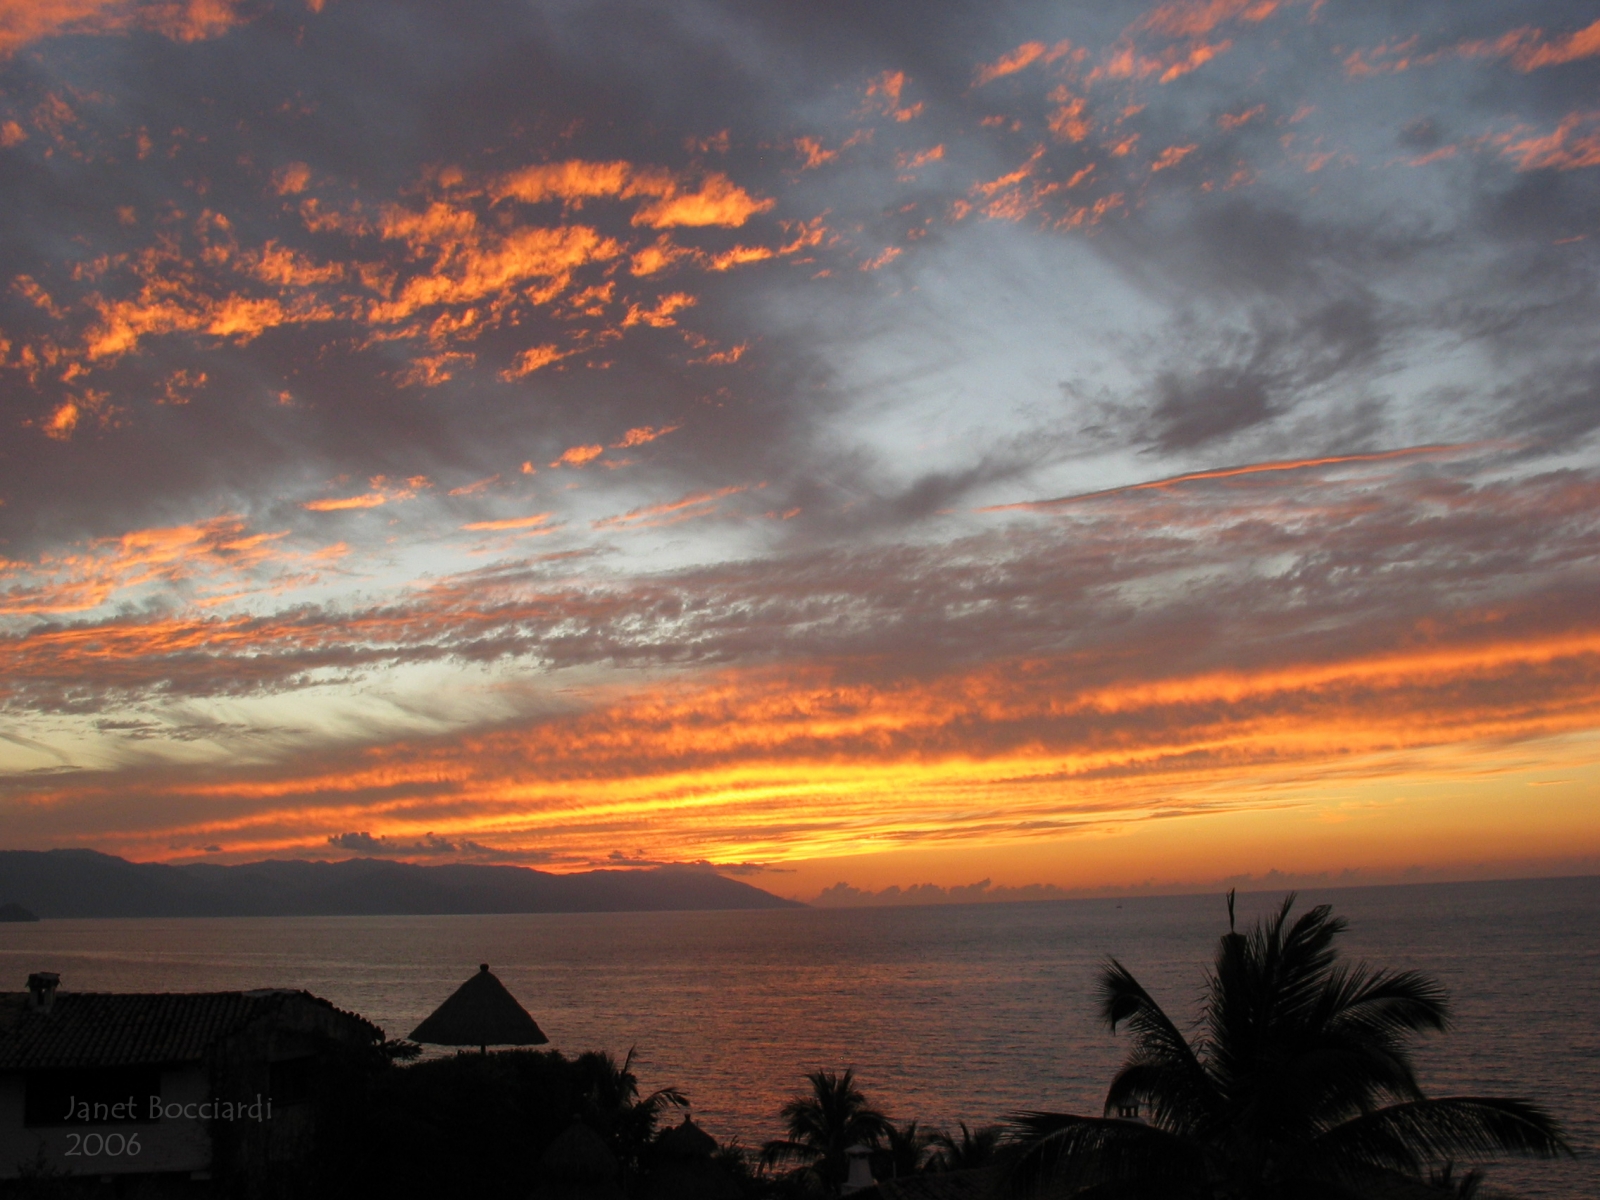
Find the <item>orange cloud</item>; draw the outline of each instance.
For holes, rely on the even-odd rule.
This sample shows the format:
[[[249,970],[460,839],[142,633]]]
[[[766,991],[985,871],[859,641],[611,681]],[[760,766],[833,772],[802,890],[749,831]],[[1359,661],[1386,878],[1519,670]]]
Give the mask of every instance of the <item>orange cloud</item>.
[[[578,208],[587,200],[601,198],[629,198],[641,196],[661,196],[670,193],[677,186],[669,173],[659,168],[638,169],[624,161],[599,162],[578,160],[532,165],[503,176],[490,185],[489,194],[497,202],[508,198],[531,204],[557,200]]]
[[[1089,83],[1102,79],[1143,79],[1155,75],[1162,84],[1169,83],[1195,70],[1233,47],[1230,39],[1215,43],[1193,42],[1185,46],[1171,46],[1153,56],[1141,54],[1130,42],[1124,42],[1112,48],[1103,64],[1094,68],[1087,77]]]
[[[1052,63],[1072,51],[1071,41],[1063,40],[1048,48],[1044,43],[1035,41],[1023,43],[994,62],[979,67],[974,77],[973,86],[981,87],[995,80],[1021,71],[1036,62]]]
[[[1546,40],[1536,29],[1526,45],[1519,46],[1512,56],[1513,65],[1520,70],[1526,72],[1545,67],[1564,64],[1600,55],[1600,19],[1582,29]]]
[[[1508,32],[1495,39],[1467,41],[1443,51],[1436,52],[1417,61],[1431,63],[1450,55],[1457,55],[1467,58],[1508,58],[1517,70],[1525,72],[1569,63],[1600,55],[1600,20],[1582,29],[1548,38],[1540,28],[1522,27]]]
[[[599,519],[591,523],[597,529],[638,528],[674,524],[684,521],[710,515],[716,511],[716,502],[727,496],[744,492],[748,486],[739,485],[708,492],[690,493],[676,500],[637,508],[616,516]]]
[[[216,38],[244,22],[240,4],[230,0],[163,0],[159,3],[143,4],[130,0],[5,0],[0,5],[0,58],[8,57],[27,44],[47,38],[75,34],[104,35],[123,34],[135,29],[153,31],[176,41],[189,42]]]
[[[274,172],[272,179],[273,190],[280,195],[292,195],[302,193],[310,182],[310,170],[306,163],[300,162],[292,162]]]
[[[1044,146],[1038,146],[1019,168],[996,179],[974,185],[973,193],[984,196],[992,196],[998,192],[1016,185],[1032,174],[1044,152]]]
[[[1135,23],[1133,29],[1164,34],[1176,38],[1197,38],[1206,35],[1225,22],[1236,21],[1259,23],[1274,14],[1280,6],[1278,0],[1178,0],[1178,2],[1161,5]]]
[[[1079,186],[1092,177],[1096,164],[1090,163],[1078,169],[1066,181],[1036,178],[1046,148],[1040,144],[1017,169],[995,179],[975,184],[968,193],[977,198],[984,215],[990,219],[1018,221],[1042,215],[1053,228],[1071,229],[1095,223],[1125,202],[1122,193],[1114,193],[1100,198],[1091,205],[1068,209],[1063,215],[1051,219],[1047,210],[1057,205],[1065,193]],[[1139,140],[1136,133],[1111,150],[1114,156],[1130,152]],[[963,218],[973,206],[964,201],[958,201],[954,213],[957,220]]]
[[[569,356],[570,352],[565,352],[553,343],[546,343],[523,350],[515,357],[511,366],[501,373],[500,378],[507,382],[524,377]]]
[[[1517,159],[1517,170],[1524,171],[1543,169],[1568,170],[1600,165],[1600,111],[1571,113],[1562,120],[1556,129],[1546,135],[1516,139],[1514,135],[1503,135],[1495,140],[1502,142],[1502,154]]]
[[[498,531],[525,530],[544,525],[549,521],[554,514],[549,512],[544,512],[525,517],[477,522],[461,525],[462,530],[475,531]]]
[[[239,260],[239,267],[261,281],[286,288],[304,288],[336,281],[346,277],[346,266],[340,263],[319,263],[308,256],[269,240],[260,251],[242,254]]]
[[[1109,214],[1124,205],[1126,200],[1122,192],[1108,194],[1099,198],[1091,205],[1072,207],[1054,222],[1054,227],[1063,230],[1077,229],[1098,224]]]
[[[941,160],[945,157],[945,147],[941,144],[928,149],[912,153],[901,153],[896,156],[896,168],[902,171],[911,171],[936,161]]]
[[[1152,174],[1176,166],[1199,148],[1196,143],[1183,146],[1170,146],[1163,150],[1152,164],[1151,169]]]
[[[1231,48],[1232,42],[1227,40],[1214,44],[1203,44],[1191,46],[1186,54],[1166,64],[1158,79],[1158,83],[1168,83],[1198,68]]]
[[[633,218],[633,224],[659,229],[680,226],[701,227],[705,226],[740,227],[752,216],[770,210],[777,202],[771,198],[757,200],[720,173],[707,176],[697,191],[671,194],[641,208]]]
[[[89,362],[119,358],[134,351],[144,338],[175,333],[201,333],[245,343],[292,318],[276,299],[232,294],[217,298],[186,289],[181,283],[174,286],[148,282],[136,298],[108,302],[93,296],[88,303],[97,311],[100,320],[87,333],[85,351]]]
[[[304,844],[334,831],[440,821],[576,858],[619,843],[683,857],[798,858],[889,845],[993,847],[1184,820],[1185,836],[1213,848],[1316,790],[1367,779],[1390,789],[1483,781],[1518,760],[1569,761],[1586,745],[1590,772],[1600,771],[1600,632],[1564,551],[1592,538],[1597,484],[1579,471],[1471,484],[1485,446],[1453,445],[1243,464],[1133,486],[1142,503],[1072,509],[1071,527],[1016,521],[957,546],[860,548],[649,575],[622,585],[503,563],[358,610],[294,606],[272,615],[212,619],[131,604],[103,621],[44,624],[0,637],[0,698],[47,708],[274,690],[385,665],[519,656],[558,680],[571,705],[444,737],[293,748],[279,763],[62,773],[14,782],[13,837],[48,845],[82,813],[139,812],[144,833],[94,817],[97,843],[213,828],[242,848]],[[143,574],[164,585],[226,558],[284,558],[276,544],[235,526],[212,535],[225,554],[191,532],[148,537],[155,550],[109,543],[46,583],[114,588]],[[605,530],[640,528],[712,515],[727,492],[695,492],[597,522]],[[1291,578],[1271,570],[1215,582],[1221,564],[1272,558],[1314,526],[1320,539]],[[1456,606],[1417,613],[1392,601],[1422,585],[1449,589]],[[554,522],[541,514],[483,523],[482,533],[540,535]],[[7,581],[38,589],[39,564],[6,564]],[[1216,621],[1251,632],[1217,655]],[[654,668],[592,683],[610,663]],[[1526,591],[1480,588],[1511,577]]]
[[[368,319],[383,324],[399,323],[427,307],[510,300],[529,281],[554,285],[542,293],[546,300],[563,290],[571,271],[586,264],[617,258],[623,251],[621,245],[586,226],[516,227],[503,234],[483,226],[471,211],[436,202],[420,213],[395,207],[385,210],[380,231],[383,237],[406,242],[414,257],[431,259],[431,269],[407,280],[393,300],[373,302]]]
[[[1461,457],[1489,448],[1487,443],[1462,443],[1418,446],[1379,452],[1259,463],[1188,473],[1167,478],[1041,501],[1032,501],[979,508],[978,512],[991,512],[1044,509],[1110,497],[1143,490],[1164,490],[1180,484],[1264,473],[1295,471],[1327,466],[1388,461],[1416,457]]]
[[[317,839],[359,817],[399,829],[445,817],[452,832],[530,840],[577,861],[615,844],[645,847],[658,856],[785,862],[896,846],[955,845],[987,849],[1079,832],[1129,829],[1150,821],[1260,812],[1294,803],[1294,785],[1322,778],[1407,780],[1423,751],[1451,746],[1464,774],[1494,768],[1496,745],[1592,730],[1600,709],[1600,637],[1576,635],[1470,640],[1250,671],[1182,673],[1143,683],[1084,683],[1078,656],[1024,658],[898,681],[861,681],[845,664],[729,670],[592,698],[581,712],[482,734],[384,743],[337,755],[298,756],[293,765],[236,771],[229,779],[166,776],[155,782],[162,794],[204,814],[161,830],[260,845],[274,838]],[[101,798],[93,778],[36,785],[36,809],[55,811]],[[1186,826],[1195,840],[1238,835],[1238,821],[1217,827],[1196,821]],[[126,796],[138,778],[106,781]]]
[[[473,366],[476,357],[470,353],[447,352],[438,354],[421,356],[412,360],[409,366],[393,376],[398,387],[422,386],[429,387],[437,386],[452,379],[457,368]]]
[[[1219,127],[1226,131],[1230,131],[1239,128],[1264,114],[1266,107],[1263,103],[1233,114],[1223,113],[1216,120]]]
[[[630,259],[630,272],[636,276],[648,276],[657,273],[686,258],[693,258],[695,253],[691,249],[673,244],[667,235],[663,235],[656,242],[635,252]]]
[[[187,404],[199,390],[205,386],[209,378],[206,372],[181,369],[174,372],[164,381],[162,395],[156,399],[158,403],[175,406],[181,406]]]
[[[656,303],[648,308],[639,304],[631,305],[622,323],[624,328],[640,324],[644,324],[657,328],[669,328],[676,324],[675,314],[696,304],[697,298],[687,293],[677,292],[658,297]]]
[[[604,447],[598,444],[569,447],[554,461],[549,464],[553,469],[563,466],[581,467],[601,456],[604,452]]]
[[[0,615],[11,616],[87,612],[107,604],[118,596],[150,584],[174,585],[191,581],[214,584],[220,579],[237,580],[260,567],[295,559],[276,545],[289,531],[250,534],[242,517],[228,515],[193,524],[136,530],[114,538],[94,539],[77,552],[47,555],[34,562],[0,562]]]
[[[57,403],[47,417],[23,422],[39,429],[51,440],[68,441],[91,418],[101,429],[116,425],[121,410],[109,402],[109,393],[86,388],[81,394]]]
[[[635,201],[632,223],[647,228],[739,227],[777,202],[756,197],[719,172],[683,174],[621,162],[570,160],[507,173],[480,187],[450,166],[429,173],[419,199],[337,211],[304,194],[311,171],[299,161],[277,169],[271,188],[286,196],[303,196],[295,210],[312,233],[351,240],[349,254],[313,254],[272,238],[259,247],[242,246],[227,215],[203,209],[186,228],[166,228],[152,246],[130,254],[100,256],[75,269],[72,282],[84,285],[78,298],[60,301],[27,275],[16,278],[12,288],[58,322],[78,326],[78,334],[38,339],[22,346],[16,358],[34,384],[51,374],[60,382],[113,366],[154,339],[183,336],[244,344],[280,327],[349,321],[368,327],[362,349],[394,341],[426,341],[427,348],[389,376],[399,386],[435,387],[478,365],[478,351],[465,346],[492,329],[520,324],[530,310],[548,306],[556,316],[599,321],[521,350],[495,373],[507,383],[602,345],[630,326],[670,328],[696,298],[684,291],[637,298],[614,315],[616,280],[584,278],[586,267],[610,275],[621,258],[642,278],[683,259],[714,273],[806,250],[827,236],[820,220],[782,223],[792,240],[780,246],[736,245],[713,251],[674,245],[664,232],[652,245],[633,248],[582,223],[529,224],[496,203],[559,200],[570,210],[604,198]],[[87,390],[50,425],[36,419],[31,426],[58,438],[82,429]],[[103,424],[114,409],[102,406],[94,414]]]
[[[447,496],[454,497],[477,494],[492,486],[501,479],[499,473],[449,490]]]
[[[699,259],[707,269],[718,272],[722,272],[754,262],[767,260],[778,254],[793,253],[793,247],[784,247],[776,251],[760,246],[736,246],[725,251]]]
[[[1094,128],[1087,116],[1087,102],[1085,98],[1073,95],[1064,87],[1059,87],[1050,94],[1050,99],[1059,106],[1048,116],[1048,127],[1053,135],[1059,140],[1075,143],[1085,141]]]
[[[678,430],[682,426],[673,425],[660,427],[641,426],[629,429],[618,442],[612,444],[612,449],[626,449],[651,442]]]
[[[758,200],[719,172],[706,173],[695,187],[663,168],[637,167],[624,161],[602,162],[572,160],[529,167],[502,177],[488,189],[494,200],[514,199],[528,204],[557,200],[578,209],[588,200],[604,198],[648,200],[633,216],[633,224],[656,228],[713,226],[740,227],[753,215],[770,210],[777,202],[770,198]]]
[[[799,169],[803,171],[818,168],[836,159],[839,152],[826,150],[818,139],[808,136],[795,139],[793,145],[795,150],[801,154],[803,160]]]
[[[1405,160],[1407,165],[1415,167],[1429,164],[1454,158],[1458,152],[1458,147],[1452,144],[1440,147],[1432,151]]]
[[[344,498],[318,500],[304,503],[300,506],[310,511],[323,512],[369,508],[381,506],[389,502],[389,497],[381,492],[372,492]]]
[[[924,107],[922,102],[902,107],[901,98],[908,77],[902,71],[886,71],[870,81],[865,93],[869,107],[901,123],[909,121],[920,115]]]
[[[392,486],[386,477],[380,475],[373,478],[368,482],[372,490],[366,493],[349,497],[324,499],[302,503],[301,507],[309,511],[320,512],[355,510],[379,507],[391,502],[400,502],[414,498],[418,491],[431,486],[429,480],[422,476],[413,477],[405,481],[403,486]]]
[[[740,343],[721,351],[717,351],[709,353],[700,358],[689,360],[697,365],[731,365],[740,361],[748,348],[748,343]]]
[[[66,401],[56,407],[42,427],[46,435],[56,440],[67,440],[80,421],[80,410],[76,402]]]

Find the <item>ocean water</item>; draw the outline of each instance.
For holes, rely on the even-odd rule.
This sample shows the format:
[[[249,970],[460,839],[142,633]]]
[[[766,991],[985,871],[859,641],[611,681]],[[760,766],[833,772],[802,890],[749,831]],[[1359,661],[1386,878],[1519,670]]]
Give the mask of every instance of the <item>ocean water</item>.
[[[777,1132],[777,1110],[810,1070],[853,1068],[868,1097],[896,1118],[940,1126],[988,1123],[1020,1107],[1095,1112],[1128,1044],[1095,1020],[1093,990],[1098,964],[1115,954],[1185,1027],[1196,1013],[1204,968],[1226,923],[1223,898],[1212,895],[893,909],[357,918],[66,920],[0,927],[0,987],[20,988],[30,970],[58,970],[65,990],[190,991],[280,986],[305,988],[404,1036],[485,960],[564,1051],[637,1049],[636,1069],[646,1090],[674,1084],[690,1094],[695,1118],[718,1137],[754,1145]],[[1326,901],[1351,922],[1345,952],[1378,965],[1421,969],[1441,978],[1452,996],[1454,1029],[1425,1043],[1418,1055],[1424,1088],[1434,1095],[1501,1095],[1535,1099],[1561,1115],[1579,1152],[1576,1161],[1494,1164],[1490,1181],[1534,1198],[1600,1198],[1600,878],[1306,891],[1300,906]],[[1280,894],[1240,896],[1241,924],[1277,906]]]

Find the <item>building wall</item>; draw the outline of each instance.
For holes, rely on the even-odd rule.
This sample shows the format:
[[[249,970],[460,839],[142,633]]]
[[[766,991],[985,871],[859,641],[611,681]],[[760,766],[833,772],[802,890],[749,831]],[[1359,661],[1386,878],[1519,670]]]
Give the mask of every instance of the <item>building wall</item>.
[[[25,1072],[0,1072],[0,1180],[31,1173],[97,1176],[207,1172],[249,1200],[293,1200],[312,1164],[319,1118],[328,1108],[351,1102],[350,1080],[358,1078],[382,1032],[363,1021],[296,994],[285,994],[274,1010],[211,1045],[204,1061],[159,1070],[160,1115],[150,1114],[151,1096],[131,1096],[135,1120],[110,1123],[57,1124],[73,1094],[96,1087],[98,1099],[121,1098],[123,1091],[151,1090],[149,1075],[135,1087],[126,1073],[147,1074],[144,1068],[93,1068],[91,1076],[59,1074],[33,1094],[34,1125],[29,1126]]]
[[[220,1094],[265,1095],[273,1097],[272,1119],[266,1123],[243,1122],[215,1128],[215,1157],[217,1177],[234,1180],[237,1193],[249,1200],[269,1200],[300,1195],[302,1175],[312,1166],[320,1108],[338,1101],[341,1058],[370,1044],[367,1030],[341,1013],[292,997],[270,1020],[259,1021],[218,1043],[212,1054],[213,1082]]]
[[[196,1114],[125,1123],[27,1127],[24,1123],[25,1074],[15,1073],[0,1074],[0,1180],[40,1169],[47,1173],[89,1176],[208,1171],[212,1163],[212,1138],[199,1106],[211,1100],[207,1068],[197,1063],[161,1071],[160,1095],[163,1108],[177,1103]],[[139,1116],[148,1116],[151,1097],[133,1097]]]

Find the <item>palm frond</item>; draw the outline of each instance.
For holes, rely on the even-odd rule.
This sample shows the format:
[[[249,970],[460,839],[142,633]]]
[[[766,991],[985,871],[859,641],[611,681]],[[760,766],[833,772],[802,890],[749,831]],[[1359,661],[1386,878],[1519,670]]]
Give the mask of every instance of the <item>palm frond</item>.
[[[760,1161],[763,1166],[770,1167],[784,1162],[795,1161],[803,1163],[811,1163],[823,1157],[823,1151],[809,1144],[785,1139],[775,1139],[764,1142],[760,1155]]]
[[[1150,1122],[1170,1132],[1188,1136],[1199,1134],[1215,1116],[1215,1099],[1203,1072],[1188,1064],[1144,1059],[1136,1053],[1120,1069],[1108,1089],[1102,1115],[1110,1115],[1128,1106],[1136,1106]]]
[[[1133,1037],[1139,1062],[1167,1062],[1176,1069],[1189,1071],[1197,1088],[1202,1088],[1205,1074],[1189,1041],[1127,968],[1113,958],[1106,958],[1099,980],[1099,999],[1101,1003],[1101,1019],[1116,1033],[1118,1024],[1126,1024]]]
[[[1325,1025],[1356,1027],[1368,1034],[1407,1035],[1426,1032],[1443,1032],[1449,1028],[1449,1008],[1446,990],[1436,979],[1414,970],[1396,971],[1372,970],[1363,963],[1350,968],[1332,972],[1315,1018]]]
[[[1204,1157],[1190,1141],[1142,1122],[1088,1117],[1048,1112],[1029,1111],[1013,1114],[1007,1124],[1007,1136],[1020,1150],[1005,1176],[1001,1191],[1008,1197],[1030,1197],[1045,1193],[1087,1200],[1091,1197],[1160,1197],[1164,1200],[1198,1200],[1207,1193]]]
[[[930,1164],[931,1169],[944,1172],[970,1170],[986,1166],[994,1160],[999,1151],[1007,1131],[999,1125],[971,1128],[963,1121],[959,1123],[960,1138],[944,1131],[934,1134],[930,1142],[935,1148]]]
[[[1296,897],[1290,892],[1271,921],[1258,921],[1249,934],[1229,933],[1221,939],[1210,982],[1205,1017],[1208,1030],[1207,1048],[1212,1051],[1214,1073],[1226,1090],[1230,1081],[1250,1076],[1252,1063],[1263,1053],[1262,1040],[1286,1024],[1300,1024],[1324,990],[1338,957],[1334,942],[1347,926],[1325,905],[1312,908],[1285,931]]]
[[[1419,1176],[1426,1164],[1509,1154],[1545,1158],[1573,1154],[1558,1121],[1538,1105],[1515,1099],[1454,1097],[1423,1100],[1390,1106],[1347,1121],[1312,1140],[1301,1156],[1303,1165],[1338,1174],[1351,1174],[1378,1168]]]
[[[1259,1110],[1265,1127],[1256,1132],[1271,1130],[1276,1138],[1292,1142],[1306,1138],[1352,1117],[1392,1102],[1406,1102],[1423,1098],[1406,1055],[1350,1037],[1323,1037],[1292,1048],[1271,1062],[1257,1065],[1253,1079],[1235,1091]]]
[[[638,1101],[636,1106],[639,1110],[655,1114],[669,1107],[674,1107],[687,1110],[691,1106],[688,1096],[678,1088],[670,1086],[658,1090],[642,1100]]]

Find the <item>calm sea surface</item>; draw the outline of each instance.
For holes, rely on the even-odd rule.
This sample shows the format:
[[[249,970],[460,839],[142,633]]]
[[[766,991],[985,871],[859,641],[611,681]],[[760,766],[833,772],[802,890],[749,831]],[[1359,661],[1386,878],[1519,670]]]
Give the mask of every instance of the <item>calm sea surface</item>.
[[[868,1096],[900,1121],[987,1123],[1018,1107],[1096,1112],[1127,1043],[1096,1024],[1092,991],[1098,962],[1117,955],[1176,1017],[1189,1021],[1226,912],[1220,895],[869,910],[359,918],[72,920],[0,926],[0,988],[20,988],[30,970],[59,970],[64,990],[185,991],[285,986],[308,989],[403,1036],[486,960],[563,1051],[636,1048],[643,1088],[677,1085],[689,1093],[697,1120],[720,1137],[753,1145],[776,1132],[776,1111],[809,1069],[853,1067]],[[1600,1198],[1600,878],[1306,892],[1301,904],[1330,901],[1351,923],[1346,952],[1380,965],[1423,969],[1443,979],[1452,997],[1456,1028],[1419,1053],[1424,1087],[1433,1094],[1506,1095],[1536,1099],[1562,1115],[1580,1152],[1576,1162],[1499,1165],[1490,1180],[1534,1197]],[[1241,896],[1241,916],[1250,920],[1280,897]]]

